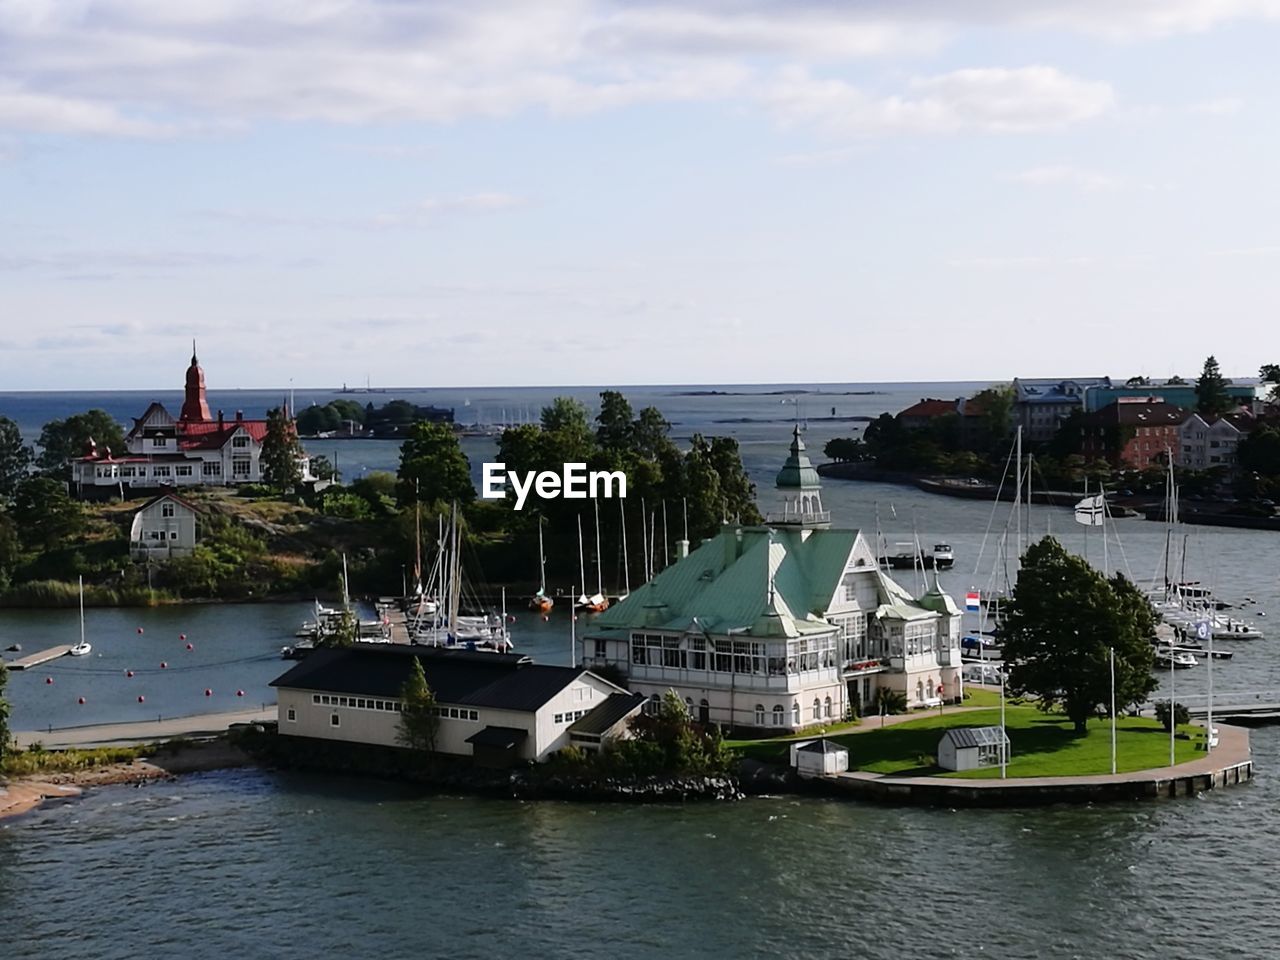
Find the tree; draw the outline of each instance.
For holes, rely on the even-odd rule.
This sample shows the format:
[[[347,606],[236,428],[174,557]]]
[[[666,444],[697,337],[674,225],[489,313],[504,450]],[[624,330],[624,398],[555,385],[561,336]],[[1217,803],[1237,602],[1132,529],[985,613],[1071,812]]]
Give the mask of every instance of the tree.
[[[1126,387],[1145,387],[1150,385],[1150,381],[1148,377],[1140,375],[1129,377],[1125,382]]]
[[[397,741],[412,750],[427,754],[435,753],[439,721],[436,711],[437,701],[426,680],[422,664],[417,656],[412,658],[412,672],[401,688],[402,709],[398,724]]]
[[[117,453],[124,452],[125,440],[121,427],[109,414],[99,409],[92,409],[85,413],[72,415],[64,420],[51,421],[43,426],[38,442],[41,449],[37,462],[39,469],[52,473],[61,472],[71,460],[84,455],[89,441],[93,440],[99,453],[109,449]]]
[[[830,461],[843,462],[859,461],[865,459],[867,455],[866,447],[861,439],[853,438],[833,438],[827,442],[824,448],[824,454]]]
[[[322,455],[318,455],[310,458],[309,465],[312,476],[320,480],[332,480],[336,482],[339,479],[334,466],[327,456]]]
[[[1166,379],[1166,385],[1186,385],[1186,380],[1179,375],[1175,374]]]
[[[1009,686],[1015,694],[1035,694],[1039,708],[1048,711],[1059,706],[1074,725],[1077,736],[1085,733],[1087,720],[1110,702],[1110,651],[1114,649],[1117,710],[1143,700],[1157,684],[1151,672],[1155,654],[1149,640],[1154,633],[1154,620],[1149,606],[1136,587],[1120,575],[1109,582],[1082,559],[1067,552],[1053,537],[1046,537],[1028,548],[1003,628],[1002,641],[1004,661],[1011,664]]]
[[[0,416],[0,503],[5,503],[11,499],[17,486],[28,474],[33,458],[33,453],[30,447],[24,444],[16,423],[6,417]]]
[[[596,441],[602,450],[622,454],[630,451],[633,437],[633,409],[623,394],[617,391],[608,390],[600,393],[601,403],[600,411],[596,418]]]
[[[466,505],[475,499],[476,493],[471,477],[470,463],[459,443],[457,435],[447,424],[419,421],[412,426],[400,449],[399,485],[398,489],[400,502],[404,504],[458,501]]]
[[[284,492],[292,489],[300,482],[302,475],[301,460],[305,455],[294,425],[281,408],[271,408],[267,414],[267,430],[263,441],[260,462],[263,481],[279,492]]]
[[[50,549],[61,546],[62,542],[81,533],[86,525],[81,505],[69,496],[63,483],[47,477],[31,477],[21,482],[15,492],[12,515],[21,520],[18,530],[21,541],[29,548]]]
[[[1261,385],[1270,386],[1270,392],[1266,399],[1273,403],[1280,403],[1280,364],[1264,364],[1260,369],[1259,374]]]
[[[1230,411],[1233,406],[1233,401],[1226,389],[1232,382],[1222,375],[1215,357],[1211,355],[1206,360],[1201,374],[1195,388],[1197,400],[1197,412],[1205,416],[1217,416]]]

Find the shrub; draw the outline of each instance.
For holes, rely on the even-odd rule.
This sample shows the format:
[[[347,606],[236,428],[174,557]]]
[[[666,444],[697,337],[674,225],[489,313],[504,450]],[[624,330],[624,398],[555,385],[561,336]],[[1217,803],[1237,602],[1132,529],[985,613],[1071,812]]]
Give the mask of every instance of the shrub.
[[[1154,702],[1155,717],[1166,731],[1170,731],[1170,704],[1168,700]],[[1183,704],[1176,701],[1173,705],[1173,717],[1175,722],[1178,726],[1187,725],[1190,721],[1189,709]]]
[[[905,713],[907,709],[907,699],[904,692],[890,689],[886,687],[878,687],[872,702],[872,711],[876,714],[898,714]]]

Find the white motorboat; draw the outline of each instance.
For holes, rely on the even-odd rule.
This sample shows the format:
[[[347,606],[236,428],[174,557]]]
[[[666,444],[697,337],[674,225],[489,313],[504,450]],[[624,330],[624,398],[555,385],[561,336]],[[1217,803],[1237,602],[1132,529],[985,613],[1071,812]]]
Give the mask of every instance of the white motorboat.
[[[1264,635],[1259,629],[1242,621],[1231,618],[1215,618],[1212,622],[1212,635],[1215,640],[1241,640],[1262,639]]]

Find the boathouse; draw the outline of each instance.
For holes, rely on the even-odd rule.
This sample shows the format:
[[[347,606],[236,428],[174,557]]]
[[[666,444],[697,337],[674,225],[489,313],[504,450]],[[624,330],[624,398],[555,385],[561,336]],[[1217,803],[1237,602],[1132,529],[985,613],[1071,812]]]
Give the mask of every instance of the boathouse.
[[[271,684],[278,690],[278,727],[281,735],[398,747],[401,692],[416,659],[421,663],[427,683],[436,698],[439,721],[436,749],[440,753],[472,757],[487,765],[505,765],[522,761],[538,761],[590,733],[597,748],[609,736],[628,736],[626,721],[638,711],[643,700],[583,668],[535,664],[528,656],[403,645],[357,644],[352,647],[317,649]],[[594,716],[589,728],[579,725],[577,737],[570,730]]]

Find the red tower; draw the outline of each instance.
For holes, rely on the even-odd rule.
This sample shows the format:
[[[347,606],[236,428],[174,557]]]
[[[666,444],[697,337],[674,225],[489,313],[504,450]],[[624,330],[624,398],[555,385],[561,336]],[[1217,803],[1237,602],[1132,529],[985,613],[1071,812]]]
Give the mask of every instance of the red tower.
[[[179,420],[185,422],[199,422],[212,420],[207,402],[203,372],[198,363],[193,339],[193,353],[190,365],[186,372],[185,387],[185,397]]]

